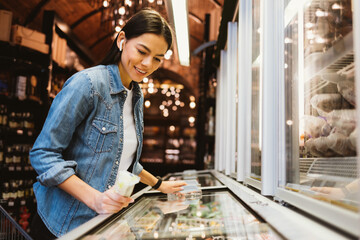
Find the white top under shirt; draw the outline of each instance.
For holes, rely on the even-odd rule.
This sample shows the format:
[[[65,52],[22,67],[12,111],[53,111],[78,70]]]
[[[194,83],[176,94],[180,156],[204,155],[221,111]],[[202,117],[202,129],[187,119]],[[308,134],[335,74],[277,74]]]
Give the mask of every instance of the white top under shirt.
[[[124,133],[123,138],[123,149],[118,170],[119,171],[123,170],[127,170],[131,164],[134,158],[137,148],[138,143],[137,140],[135,125],[132,103],[133,91],[126,88],[125,88],[127,92],[127,96],[124,104],[123,111],[123,129]]]

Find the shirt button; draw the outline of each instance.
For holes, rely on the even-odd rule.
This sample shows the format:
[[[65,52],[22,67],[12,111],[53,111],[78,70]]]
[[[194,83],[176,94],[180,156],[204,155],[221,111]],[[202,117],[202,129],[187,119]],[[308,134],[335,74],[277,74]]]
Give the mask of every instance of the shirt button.
[[[101,129],[104,131],[107,129],[104,127]]]
[[[124,116],[120,116],[120,119],[124,118],[122,117]]]
[[[120,138],[120,142],[122,142],[122,138]]]
[[[112,188],[110,187],[112,186],[108,185],[108,189]]]
[[[116,161],[116,165],[118,165],[118,163],[120,162]]]

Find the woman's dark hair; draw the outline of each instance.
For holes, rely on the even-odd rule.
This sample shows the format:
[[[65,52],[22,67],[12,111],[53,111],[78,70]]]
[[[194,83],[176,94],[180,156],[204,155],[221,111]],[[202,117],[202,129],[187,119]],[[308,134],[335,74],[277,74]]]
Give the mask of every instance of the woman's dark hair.
[[[125,31],[125,36],[127,40],[134,38],[146,33],[151,33],[163,36],[168,44],[168,49],[171,49],[173,37],[172,32],[170,25],[167,22],[157,11],[150,9],[142,9],[130,18],[122,29],[121,31]],[[118,35],[114,41],[109,51],[105,57],[100,63],[104,65],[112,64],[116,64],[120,61],[121,53],[118,48],[117,43]]]

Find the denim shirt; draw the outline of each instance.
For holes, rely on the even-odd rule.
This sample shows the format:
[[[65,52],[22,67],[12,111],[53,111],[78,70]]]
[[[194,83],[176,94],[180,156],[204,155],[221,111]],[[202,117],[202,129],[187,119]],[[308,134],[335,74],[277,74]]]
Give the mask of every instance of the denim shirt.
[[[42,130],[34,144],[30,154],[31,163],[38,174],[37,181],[33,187],[37,202],[38,213],[49,230],[58,237],[84,223],[97,215],[97,213],[64,191],[56,186],[74,174],[91,186],[101,192],[107,191],[115,182],[123,148],[123,107],[127,92],[121,81],[118,66],[114,65],[100,65],[95,67],[89,68],[75,74],[67,80],[62,89],[55,98],[52,104]],[[144,169],[139,162],[142,147],[143,135],[143,94],[138,84],[133,82],[134,95],[132,100],[138,145],[132,172],[137,175]]]

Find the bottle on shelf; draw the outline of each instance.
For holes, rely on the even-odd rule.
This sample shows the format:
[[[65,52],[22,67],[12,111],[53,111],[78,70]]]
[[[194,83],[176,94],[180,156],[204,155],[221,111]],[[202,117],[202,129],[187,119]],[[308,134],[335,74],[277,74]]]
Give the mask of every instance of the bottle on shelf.
[[[15,167],[13,161],[13,150],[11,146],[7,146],[7,151],[5,157],[5,162],[4,169],[8,171],[9,172],[13,172],[15,171]]]
[[[212,77],[208,82],[208,97],[211,98],[215,98],[216,92],[216,79]]]
[[[1,104],[0,107],[0,126],[7,126],[8,120],[7,110],[7,106],[3,104]]]
[[[10,189],[9,182],[5,181],[7,182],[3,182],[2,187],[1,203],[5,206],[7,206],[7,201],[8,203],[10,193]]]
[[[9,128],[13,129],[18,128],[18,125],[16,113],[13,110],[10,114],[9,119],[9,123],[8,121],[9,127]]]
[[[5,160],[4,157],[5,159],[4,148],[3,140],[1,138],[0,141],[0,172],[3,177],[3,173],[2,172]]]
[[[16,91],[15,95],[19,100],[23,100],[26,99],[26,91],[27,77],[25,76],[17,76],[16,81]]]
[[[40,100],[38,92],[38,80],[36,76],[34,75],[33,75],[28,79],[29,81],[27,84],[28,89],[27,90],[27,94],[28,98],[34,100],[38,101]]]
[[[13,149],[14,149],[13,158],[13,162],[15,167],[15,171],[17,172],[21,172],[22,171],[21,156],[21,146],[19,145],[15,145]]]
[[[210,136],[214,136],[215,132],[215,121],[213,113],[213,108],[212,105],[209,109],[208,116],[208,129],[207,134]]]

